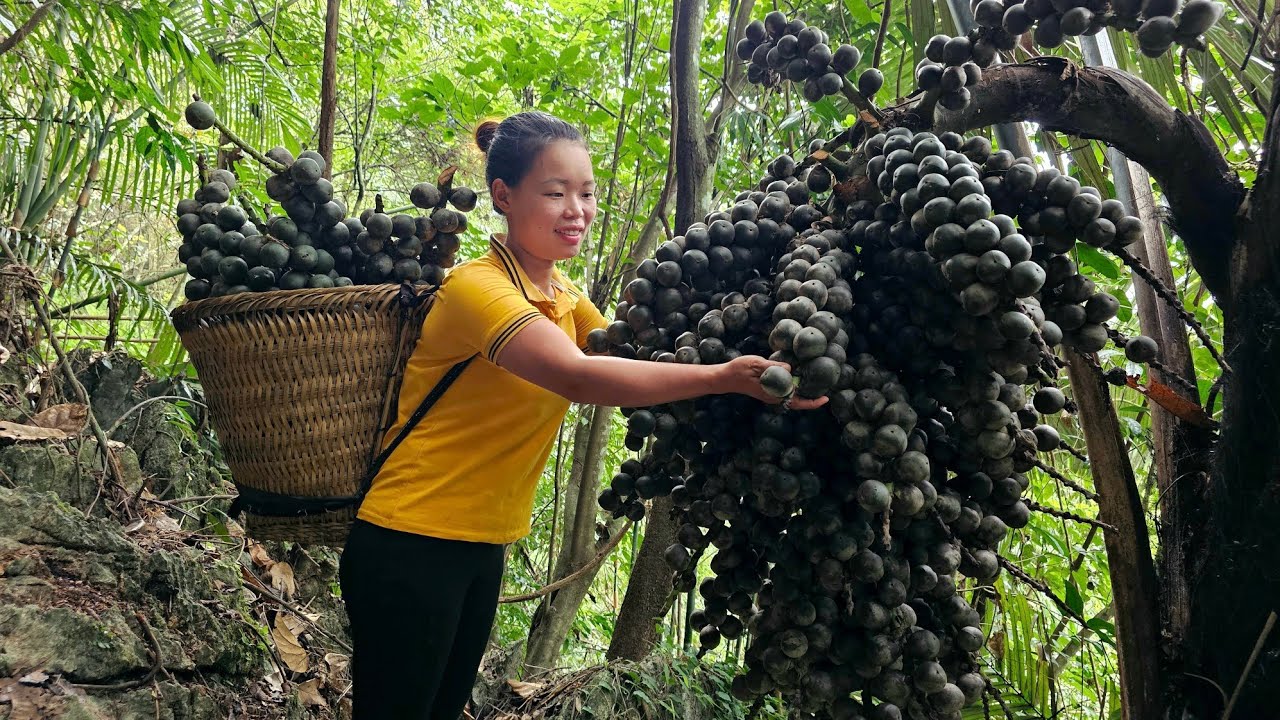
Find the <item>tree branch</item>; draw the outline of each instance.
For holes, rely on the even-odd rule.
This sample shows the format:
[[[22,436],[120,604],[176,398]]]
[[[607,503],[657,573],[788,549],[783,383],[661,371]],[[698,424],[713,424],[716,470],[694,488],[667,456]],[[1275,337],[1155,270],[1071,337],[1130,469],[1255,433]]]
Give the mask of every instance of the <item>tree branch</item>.
[[[42,5],[35,9],[32,14],[12,35],[0,42],[0,55],[6,53],[24,39],[42,21],[49,11],[59,4],[60,0],[49,0]]]
[[[1234,219],[1244,197],[1243,187],[1202,123],[1169,106],[1163,97],[1142,80],[1118,70],[1100,67],[1082,68],[1063,58],[1040,57],[1023,64],[1000,65],[985,71],[982,82],[972,88],[972,103],[961,111],[936,110],[935,129],[960,131],[1014,121],[1034,121],[1049,129],[1108,143],[1147,169],[1159,183],[1173,213],[1173,222],[1206,286],[1220,301],[1231,298],[1229,262],[1235,244]]]

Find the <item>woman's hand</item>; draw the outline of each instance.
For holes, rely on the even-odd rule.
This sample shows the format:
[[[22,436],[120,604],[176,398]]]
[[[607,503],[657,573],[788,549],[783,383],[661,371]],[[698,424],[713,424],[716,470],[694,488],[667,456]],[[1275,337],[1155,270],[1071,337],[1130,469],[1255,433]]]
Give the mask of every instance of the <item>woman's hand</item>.
[[[786,363],[771,361],[763,357],[754,355],[743,355],[718,367],[722,368],[724,386],[722,391],[748,395],[768,404],[780,404],[787,398],[776,397],[765,390],[761,383],[761,375],[770,367],[779,366],[790,372],[790,366]],[[825,396],[811,399],[799,397],[793,394],[787,407],[796,410],[810,410],[824,405],[829,399]]]

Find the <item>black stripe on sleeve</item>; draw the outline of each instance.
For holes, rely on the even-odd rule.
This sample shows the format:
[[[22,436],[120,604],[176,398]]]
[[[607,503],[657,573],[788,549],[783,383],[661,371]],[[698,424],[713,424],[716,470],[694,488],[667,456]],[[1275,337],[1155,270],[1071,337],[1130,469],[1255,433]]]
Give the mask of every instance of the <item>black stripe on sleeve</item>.
[[[529,312],[516,318],[503,330],[497,335],[486,353],[487,360],[496,363],[496,353],[519,331],[543,315],[535,310],[530,310]]]

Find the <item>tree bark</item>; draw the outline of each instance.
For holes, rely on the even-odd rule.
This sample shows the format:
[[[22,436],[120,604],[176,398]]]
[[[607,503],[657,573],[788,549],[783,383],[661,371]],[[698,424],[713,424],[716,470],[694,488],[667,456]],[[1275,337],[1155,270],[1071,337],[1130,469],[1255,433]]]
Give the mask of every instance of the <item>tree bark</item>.
[[[677,191],[675,231],[678,233],[701,216],[710,202],[713,175],[710,171],[714,163],[706,138],[706,130],[699,90],[699,75],[702,33],[706,10],[706,0],[677,0],[674,12],[672,39],[672,54],[673,94],[676,99],[673,117],[673,141],[676,147],[675,159]]]
[[[715,157],[707,142],[699,89],[700,49],[706,6],[705,0],[678,0],[674,8],[672,37],[673,127],[672,135],[675,146],[676,205],[675,228],[679,233],[703,214],[710,201]],[[675,540],[677,525],[672,515],[673,507],[669,498],[656,498],[648,511],[644,539],[631,573],[606,658],[638,660],[648,655],[659,639],[657,625],[668,612],[672,598],[671,571],[662,554]]]
[[[1189,671],[1207,677],[1229,692],[1236,686],[1269,612],[1280,604],[1280,578],[1275,559],[1280,547],[1280,444],[1275,441],[1280,431],[1280,307],[1280,238],[1275,229],[1280,221],[1280,171],[1275,164],[1280,151],[1280,130],[1273,106],[1266,133],[1260,169],[1238,225],[1238,241],[1232,264],[1232,294],[1224,308],[1226,319],[1224,345],[1232,373],[1226,377],[1222,421],[1214,471],[1206,493],[1207,503],[1197,510],[1208,518],[1204,537],[1187,552],[1191,595],[1187,640]],[[1271,717],[1280,703],[1280,683],[1275,679],[1280,667],[1280,637],[1272,633],[1243,685],[1232,718]],[[1222,712],[1221,698],[1209,684],[1189,677],[1183,684],[1190,716],[1215,718]],[[1272,97],[1280,87],[1279,76]]]
[[[597,514],[596,509],[604,449],[607,443],[613,408],[597,407],[591,409],[590,420],[581,426],[583,432],[575,433],[574,454],[569,483],[577,490],[572,494],[576,505],[570,515],[567,501],[563,537],[552,580],[558,581],[579,570],[597,554],[599,545],[596,541]],[[554,668],[579,608],[598,572],[598,567],[567,586],[544,597],[535,612],[531,626],[524,662],[526,676],[536,676]]]
[[[59,4],[60,0],[48,0],[44,4],[36,8],[28,18],[12,35],[0,42],[0,55],[4,54],[21,42],[26,36],[32,32],[35,28],[53,8]]]
[[[339,28],[339,16],[340,0],[326,0],[326,16],[320,96],[320,111],[318,129],[318,145],[317,152],[325,158],[324,178],[332,178],[334,137],[336,116],[337,51]]]
[[[1116,619],[1117,652],[1122,695],[1121,704],[1126,720],[1156,720],[1160,717],[1161,699],[1160,667],[1151,656],[1160,643],[1157,580],[1151,554],[1146,523],[1131,465],[1107,385],[1096,371],[1088,366],[1088,359],[1068,349],[1064,349],[1073,398],[1080,409],[1078,415],[1085,436],[1095,488],[1099,495],[1099,519],[1116,529],[1104,532]]]
[[[1185,423],[1156,403],[1150,403],[1153,451],[1158,493],[1159,541],[1160,608],[1162,629],[1167,639],[1163,646],[1166,678],[1180,677],[1186,668],[1183,647],[1190,615],[1190,587],[1188,582],[1187,549],[1199,543],[1205,516],[1202,511],[1213,443],[1213,434]],[[1141,331],[1157,341],[1163,366],[1194,384],[1197,380],[1186,329],[1180,317],[1146,283],[1135,279],[1134,290]],[[1129,162],[1136,214],[1142,219],[1145,228],[1144,241],[1133,246],[1133,252],[1167,287],[1176,288],[1163,231],[1146,170]],[[1150,376],[1196,404],[1201,404],[1200,398],[1165,376],[1163,372],[1151,367]]]

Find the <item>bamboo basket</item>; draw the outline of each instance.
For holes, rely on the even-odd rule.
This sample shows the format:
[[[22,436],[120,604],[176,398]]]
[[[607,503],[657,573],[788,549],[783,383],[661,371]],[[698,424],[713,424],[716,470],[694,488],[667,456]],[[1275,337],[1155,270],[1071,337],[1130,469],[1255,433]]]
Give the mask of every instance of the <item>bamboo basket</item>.
[[[296,497],[346,497],[354,495],[379,446],[383,432],[395,420],[396,400],[405,365],[432,302],[434,287],[387,284],[238,294],[189,302],[174,309],[170,316],[203,384],[211,420],[236,486]],[[261,540],[288,540],[307,544],[342,545],[355,514],[354,506],[288,518],[244,513],[247,534]]]

